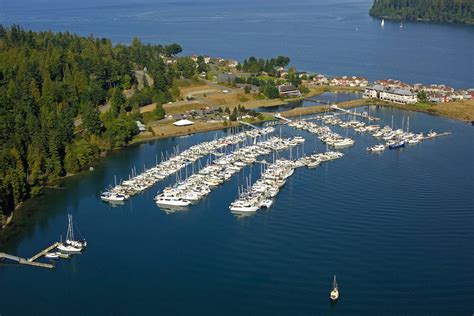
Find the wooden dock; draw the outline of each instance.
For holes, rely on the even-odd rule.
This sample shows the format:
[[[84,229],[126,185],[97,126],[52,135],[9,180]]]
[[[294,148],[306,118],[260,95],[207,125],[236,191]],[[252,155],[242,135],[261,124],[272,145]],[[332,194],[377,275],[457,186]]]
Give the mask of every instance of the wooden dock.
[[[32,262],[45,255],[51,251],[52,250],[56,248],[61,244],[57,242],[56,242],[43,250],[39,252],[35,255],[27,260],[30,262]]]
[[[350,111],[342,108],[340,108],[336,105],[334,105],[329,108],[332,110],[334,110],[339,111],[345,114],[351,115],[359,117],[366,119],[370,121],[376,121],[380,120],[380,118],[369,116],[371,115],[365,115],[361,113],[353,112]]]
[[[440,133],[433,136],[426,136],[422,139],[424,140],[427,140],[432,139],[443,136],[449,135],[452,133],[450,132],[443,132],[445,133]]]
[[[11,255],[4,253],[0,253],[0,259],[6,259],[17,262],[19,264],[32,266],[45,268],[52,269],[54,268],[54,265],[51,264],[38,262],[30,261],[26,259],[19,257]]]
[[[32,266],[52,269],[55,268],[53,264],[38,262],[36,262],[36,260],[44,256],[51,251],[56,248],[61,244],[57,242],[56,242],[36,254],[30,258],[28,259],[22,258],[17,256],[4,253],[0,253],[0,259],[6,259],[17,262],[19,264]]]

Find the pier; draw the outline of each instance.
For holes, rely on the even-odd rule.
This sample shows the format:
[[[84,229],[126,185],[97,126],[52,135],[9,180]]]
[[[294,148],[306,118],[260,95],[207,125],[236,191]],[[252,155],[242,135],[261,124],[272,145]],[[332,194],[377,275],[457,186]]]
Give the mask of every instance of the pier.
[[[52,250],[56,248],[61,244],[57,242],[53,244],[44,249],[28,259],[22,258],[17,256],[4,253],[0,253],[0,260],[3,259],[7,259],[18,263],[18,264],[38,267],[51,269],[55,268],[53,264],[38,262],[36,262],[36,260],[44,256]]]
[[[238,121],[243,125],[248,126],[253,128],[255,129],[259,129],[259,127],[257,127],[257,126],[247,122],[243,121]]]
[[[345,114],[356,116],[366,119],[370,121],[376,121],[380,120],[380,118],[374,117],[369,116],[371,115],[365,115],[361,113],[353,112],[350,111],[342,108],[340,108],[336,105],[333,105],[329,108],[332,110],[339,111]]]
[[[289,123],[293,121],[289,119],[284,117],[279,113],[275,114],[273,116],[278,119],[287,123]]]
[[[450,132],[446,132],[442,133],[439,133],[435,135],[430,136],[426,136],[422,139],[426,140],[433,139],[438,137],[450,135],[452,133]]]
[[[39,252],[35,255],[27,260],[30,262],[33,262],[41,257],[42,257],[48,253],[52,250],[56,248],[61,244],[57,242],[56,242],[43,250]]]

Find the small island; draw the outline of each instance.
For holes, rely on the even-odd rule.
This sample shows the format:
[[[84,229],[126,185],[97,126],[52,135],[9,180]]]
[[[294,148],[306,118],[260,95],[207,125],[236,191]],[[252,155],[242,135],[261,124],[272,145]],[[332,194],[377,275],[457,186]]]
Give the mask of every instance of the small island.
[[[447,23],[457,23],[474,24],[474,2],[471,0],[414,0],[410,1],[392,0],[374,0],[374,3],[369,12],[370,16],[394,20],[423,21]]]

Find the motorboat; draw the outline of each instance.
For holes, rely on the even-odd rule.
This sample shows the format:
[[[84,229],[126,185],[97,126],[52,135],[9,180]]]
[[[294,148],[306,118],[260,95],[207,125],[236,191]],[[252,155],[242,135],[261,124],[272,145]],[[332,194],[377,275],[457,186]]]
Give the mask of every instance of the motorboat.
[[[111,203],[123,202],[126,198],[126,196],[122,194],[117,193],[108,191],[104,192],[103,192],[100,197],[102,201],[108,202]]]
[[[49,252],[51,253],[47,253],[45,256],[45,258],[52,259],[58,259],[60,258],[60,254],[62,253],[59,252]]]
[[[302,143],[305,142],[305,138],[304,138],[301,136],[295,136],[294,139],[294,141],[298,143]]]
[[[188,206],[192,203],[191,202],[183,199],[183,198],[175,196],[163,194],[156,196],[155,203],[159,206],[165,206],[163,207],[172,206],[183,207]]]
[[[229,209],[234,212],[256,212],[259,208],[260,207],[256,206],[249,202],[245,201],[236,201],[230,205]]]
[[[271,199],[264,199],[264,200],[260,202],[260,207],[265,208],[270,208],[272,206],[273,202],[273,200]]]
[[[338,285],[336,280],[336,276],[334,274],[333,283],[332,289],[330,293],[330,298],[333,302],[339,299],[339,292]]]
[[[367,151],[374,152],[381,152],[385,150],[385,146],[382,144],[378,144],[371,147],[369,147],[368,146]]]
[[[338,141],[334,142],[333,145],[336,148],[340,148],[354,145],[354,140],[353,140],[350,138],[345,138],[345,139]]]
[[[405,147],[405,141],[402,140],[402,141],[393,142],[389,144],[389,149],[397,149]]]

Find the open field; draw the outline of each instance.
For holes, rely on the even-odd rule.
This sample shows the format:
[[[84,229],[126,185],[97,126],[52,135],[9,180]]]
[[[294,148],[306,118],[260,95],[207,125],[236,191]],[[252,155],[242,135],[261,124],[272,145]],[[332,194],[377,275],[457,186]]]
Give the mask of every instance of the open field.
[[[445,103],[433,104],[420,103],[415,105],[388,104],[379,104],[382,105],[389,106],[405,110],[423,112],[434,115],[437,115],[459,120],[466,121],[474,121],[474,100],[468,100],[464,101],[458,101]]]

